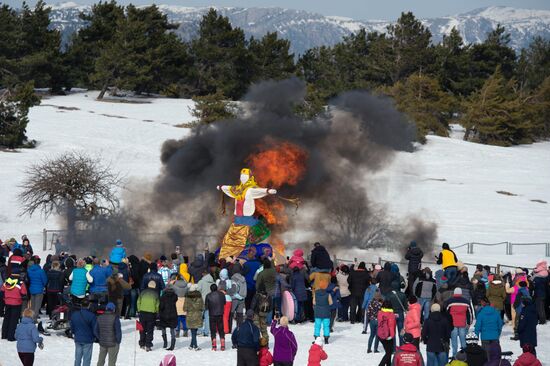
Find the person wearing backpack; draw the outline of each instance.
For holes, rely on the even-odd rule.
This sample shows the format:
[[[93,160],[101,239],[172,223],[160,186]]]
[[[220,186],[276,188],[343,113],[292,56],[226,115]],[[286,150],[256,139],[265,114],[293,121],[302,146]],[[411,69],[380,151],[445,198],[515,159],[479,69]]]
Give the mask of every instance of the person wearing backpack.
[[[395,344],[396,316],[390,300],[385,300],[378,314],[377,318],[378,322],[377,335],[384,348],[385,353],[378,366],[391,366],[391,359]]]
[[[245,301],[247,294],[247,285],[245,277],[241,274],[242,268],[239,262],[233,264],[231,280],[235,286],[235,290],[231,297],[232,297],[232,306],[231,311],[236,322],[236,327],[240,326],[244,320]]]
[[[272,311],[272,299],[263,289],[259,289],[255,294],[252,300],[251,307],[254,313],[254,323],[260,330],[262,338],[270,339],[267,331],[267,327],[266,318],[268,313]]]

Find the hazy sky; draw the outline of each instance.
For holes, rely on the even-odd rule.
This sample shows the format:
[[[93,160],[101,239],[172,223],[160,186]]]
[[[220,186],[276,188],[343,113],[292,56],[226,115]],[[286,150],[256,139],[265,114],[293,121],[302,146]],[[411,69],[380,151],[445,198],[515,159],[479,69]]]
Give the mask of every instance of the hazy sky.
[[[188,6],[207,6],[211,5],[220,6],[251,7],[280,7],[305,10],[326,15],[337,15],[351,17],[357,19],[396,19],[402,11],[413,11],[418,17],[434,17],[465,12],[482,7],[498,5],[512,6],[520,8],[543,9],[550,10],[550,0],[118,0],[119,3],[127,4],[132,3],[138,5],[155,3],[160,4],[168,4]],[[6,3],[13,6],[21,5],[21,0],[0,0],[0,3]],[[80,4],[90,4],[98,1],[92,0],[71,0]],[[58,1],[45,0],[49,3],[57,3]],[[27,3],[34,5],[35,0],[31,0]]]

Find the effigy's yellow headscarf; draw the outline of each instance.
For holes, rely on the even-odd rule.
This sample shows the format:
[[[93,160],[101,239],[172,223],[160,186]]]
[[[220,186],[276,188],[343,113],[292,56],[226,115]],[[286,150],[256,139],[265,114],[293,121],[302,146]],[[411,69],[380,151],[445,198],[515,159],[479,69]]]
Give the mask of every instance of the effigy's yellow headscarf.
[[[249,188],[254,188],[258,186],[254,178],[251,174],[251,170],[247,168],[241,169],[241,175],[247,175],[249,176],[248,180],[244,183],[240,183],[240,184],[235,186],[231,186],[229,192],[232,197],[238,200],[244,200],[246,193]]]

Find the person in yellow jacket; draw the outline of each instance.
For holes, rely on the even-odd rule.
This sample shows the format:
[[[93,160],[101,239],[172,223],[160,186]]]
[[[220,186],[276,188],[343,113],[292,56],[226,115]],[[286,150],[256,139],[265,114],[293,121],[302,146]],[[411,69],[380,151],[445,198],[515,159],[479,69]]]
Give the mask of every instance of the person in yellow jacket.
[[[181,263],[179,267],[179,272],[180,274],[186,282],[193,284],[195,283],[194,279],[190,274],[188,270],[188,265],[185,263]]]
[[[457,276],[457,270],[458,272],[457,264],[458,260],[455,252],[451,250],[448,243],[443,243],[442,250],[437,258],[437,264],[441,264],[450,285],[453,284]]]

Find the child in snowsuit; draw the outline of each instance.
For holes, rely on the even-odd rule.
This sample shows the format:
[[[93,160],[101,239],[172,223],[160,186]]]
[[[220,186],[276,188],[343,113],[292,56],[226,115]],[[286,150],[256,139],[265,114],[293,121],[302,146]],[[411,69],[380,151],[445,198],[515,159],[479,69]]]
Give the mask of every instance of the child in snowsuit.
[[[268,344],[268,340],[265,338],[261,338],[260,341],[260,349],[258,353],[259,361],[259,366],[268,366],[273,364],[273,357],[269,349]]]
[[[323,340],[321,337],[317,337],[315,341],[312,345],[309,351],[308,362],[307,366],[319,366],[321,365],[321,361],[325,360],[329,357],[328,356],[324,350],[323,347]]]
[[[17,341],[17,351],[23,366],[32,366],[34,363],[34,354],[37,344],[42,350],[43,346],[43,338],[39,336],[38,330],[33,321],[34,313],[31,309],[25,309],[21,323],[18,325],[15,333],[15,337]]]
[[[319,285],[319,289],[315,291],[313,298],[314,312],[315,319],[314,330],[314,337],[316,338],[320,336],[321,328],[321,324],[323,327],[324,343],[329,344],[330,330],[330,322],[332,301],[332,297],[326,290],[328,285],[327,281],[320,281]]]

